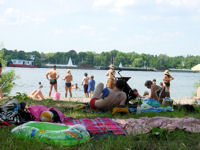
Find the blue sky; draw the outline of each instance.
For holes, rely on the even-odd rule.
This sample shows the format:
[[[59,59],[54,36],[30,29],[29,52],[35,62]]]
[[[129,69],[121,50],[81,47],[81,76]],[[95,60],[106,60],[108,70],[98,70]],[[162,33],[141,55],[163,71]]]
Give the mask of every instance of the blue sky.
[[[139,53],[160,54],[166,54],[170,56],[174,56],[181,55],[185,56],[189,54],[194,55],[199,55],[200,45],[200,0],[0,0],[0,43],[4,44],[5,48],[10,49],[14,49],[28,51],[32,51],[34,50],[46,53],[48,52],[67,51],[73,49],[78,52],[83,51],[92,51],[96,52],[109,51],[115,49],[126,52],[130,52],[134,51]]]

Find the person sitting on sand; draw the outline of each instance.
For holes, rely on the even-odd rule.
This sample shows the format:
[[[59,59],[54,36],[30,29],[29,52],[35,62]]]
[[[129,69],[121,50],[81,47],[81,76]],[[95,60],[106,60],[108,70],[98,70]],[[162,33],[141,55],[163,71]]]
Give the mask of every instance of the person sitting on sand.
[[[50,83],[49,97],[51,97],[52,88],[54,87],[54,88],[57,93],[57,81],[59,77],[59,75],[57,71],[56,70],[56,66],[54,66],[52,70],[48,71],[46,75],[47,80],[51,81],[50,82]],[[50,80],[49,78],[50,75]]]
[[[43,93],[42,95],[41,89],[43,88],[43,84],[42,86],[41,82],[39,82],[38,89],[33,91],[28,97],[33,99],[36,100],[43,100],[44,98]]]
[[[144,99],[148,99],[149,97],[149,92],[147,91],[145,91],[142,97]]]
[[[86,73],[84,73],[84,77],[82,81],[82,84],[84,89],[85,97],[88,98],[89,96],[88,91],[88,87],[89,81],[88,74]]]
[[[175,79],[169,74],[169,70],[165,70],[163,79],[165,87],[167,87],[169,94],[170,92],[170,81]]]
[[[70,97],[72,97],[72,90],[71,92],[72,86],[71,82],[73,79],[73,77],[72,77],[70,69],[67,70],[67,75],[62,79],[65,80],[65,98],[67,98],[67,93],[69,89]]]
[[[115,74],[114,67],[115,66],[111,65],[108,67],[110,68],[107,73],[106,75],[108,78],[106,86],[107,87],[111,89],[114,89],[115,85]]]
[[[161,91],[161,87],[157,85],[153,84],[153,82],[149,80],[148,79],[145,83],[145,86],[149,89],[151,90],[151,94],[149,98],[156,100],[159,100],[158,91]]]
[[[96,87],[94,94],[91,100],[90,101],[90,108],[94,110],[102,110],[104,111],[111,110],[115,107],[121,105],[125,105],[126,100],[127,96],[126,95],[124,91],[123,93],[123,89],[125,85],[125,82],[122,80],[117,80],[115,85],[114,89],[106,88],[104,88],[104,84],[103,83],[99,83]]]

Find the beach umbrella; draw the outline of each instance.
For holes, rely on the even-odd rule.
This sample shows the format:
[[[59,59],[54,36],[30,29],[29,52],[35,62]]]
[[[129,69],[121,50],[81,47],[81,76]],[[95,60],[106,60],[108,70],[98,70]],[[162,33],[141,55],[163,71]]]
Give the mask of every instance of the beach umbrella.
[[[191,68],[191,70],[196,71],[200,71],[200,64],[197,65]]]

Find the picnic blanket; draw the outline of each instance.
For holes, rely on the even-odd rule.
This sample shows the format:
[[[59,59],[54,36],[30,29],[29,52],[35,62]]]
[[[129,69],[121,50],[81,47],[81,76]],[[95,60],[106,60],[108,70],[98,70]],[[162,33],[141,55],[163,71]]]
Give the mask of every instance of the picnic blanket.
[[[89,132],[93,134],[96,133],[102,133],[113,132],[115,134],[126,134],[125,130],[116,122],[112,121],[112,119],[108,118],[101,118],[103,117],[99,118],[91,119],[88,118],[76,119],[68,117],[64,119],[64,124],[67,125],[72,125],[79,124],[84,125]]]
[[[154,117],[150,118],[146,117],[142,117],[138,119],[131,118],[129,119],[111,119],[114,121],[120,124],[121,127],[126,130],[127,134],[134,134],[134,135],[138,134],[142,134],[150,132],[152,129],[153,128],[167,128],[169,132],[173,131],[177,128],[178,129],[184,130],[190,132],[196,133],[200,133],[200,120],[193,118],[188,117],[180,118],[176,118],[158,117]]]

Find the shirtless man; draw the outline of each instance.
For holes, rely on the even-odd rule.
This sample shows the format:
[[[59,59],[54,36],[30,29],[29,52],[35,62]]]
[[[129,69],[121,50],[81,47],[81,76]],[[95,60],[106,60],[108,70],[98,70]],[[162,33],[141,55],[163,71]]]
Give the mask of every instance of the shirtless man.
[[[153,82],[149,80],[148,79],[145,83],[145,86],[152,91],[151,92],[149,99],[150,98],[155,100],[159,100],[159,98],[158,91],[161,90],[161,87],[157,85],[153,84]]]
[[[123,93],[123,89],[125,85],[125,84],[123,80],[117,80],[114,89],[104,88],[104,87],[103,83],[99,83],[96,88],[94,92],[94,94],[91,100],[90,101],[90,108],[94,110],[102,110],[106,111],[111,110],[115,107],[119,106],[120,105],[125,105],[126,100],[127,96],[126,95],[124,91]]]
[[[54,66],[53,69],[47,72],[46,77],[50,82],[50,83],[49,97],[51,97],[52,88],[54,87],[54,88],[57,93],[57,81],[59,77],[59,75],[57,71],[56,70],[56,66]],[[50,76],[50,80],[49,78]]]
[[[107,87],[111,89],[114,89],[115,85],[115,74],[114,67],[115,66],[111,65],[108,67],[110,68],[107,73],[106,75],[108,78],[106,86]]]
[[[85,76],[82,81],[82,84],[84,89],[85,97],[88,98],[89,97],[88,88],[89,81],[88,74],[86,73],[84,73],[84,77]]]

